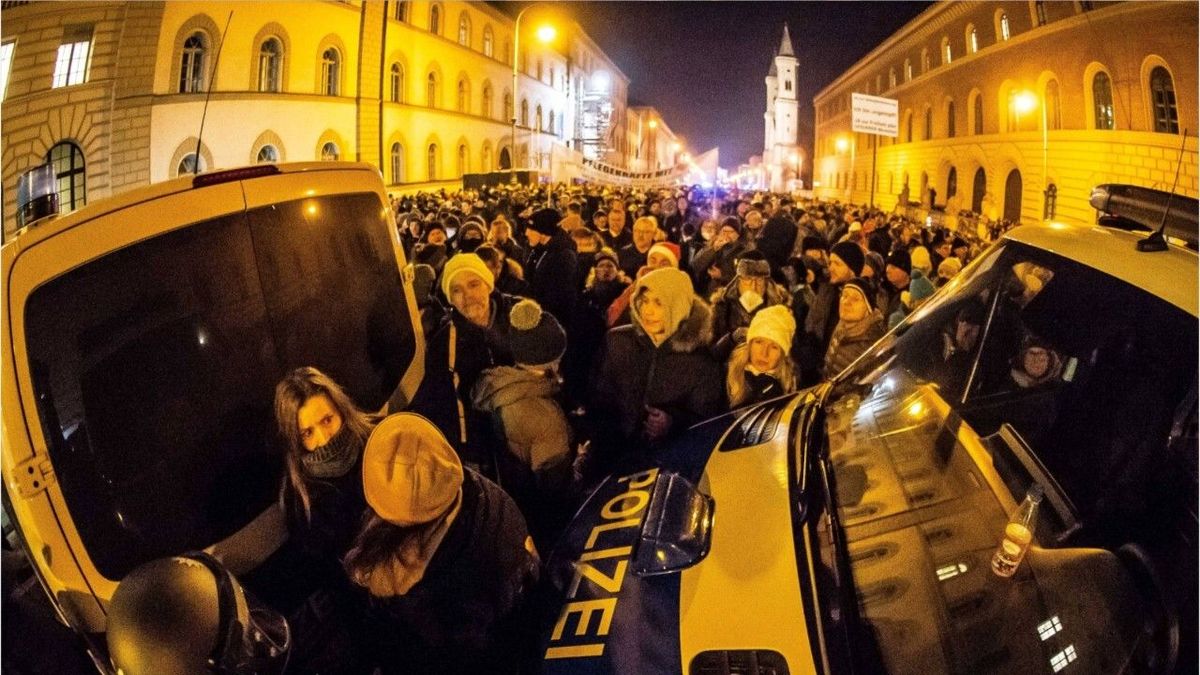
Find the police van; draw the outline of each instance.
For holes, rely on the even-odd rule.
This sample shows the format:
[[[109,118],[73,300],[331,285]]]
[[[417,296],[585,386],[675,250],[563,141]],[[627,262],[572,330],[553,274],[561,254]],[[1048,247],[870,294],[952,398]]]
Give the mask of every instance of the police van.
[[[38,218],[3,247],[2,385],[4,509],[60,619],[85,637],[98,667],[109,671],[103,640],[108,605],[119,581],[140,563],[189,551],[206,550],[238,576],[242,584],[279,604],[303,604],[310,589],[297,584],[282,552],[287,532],[278,503],[283,460],[274,438],[272,407],[275,382],[294,367],[313,365],[331,375],[364,410],[380,410],[393,396],[410,401],[421,377],[424,347],[411,288],[403,279],[403,255],[380,173],[368,164],[323,162],[268,165],[189,176],[127,192],[60,217]],[[36,199],[25,213],[43,216]]]
[[[701,423],[647,465],[607,478],[585,504],[547,564],[560,601],[544,628],[539,664],[543,673],[774,673],[1195,673],[1197,668],[1197,201],[1127,186],[1100,186],[1092,195],[1100,222],[1087,225],[1043,224],[1013,228],[927,303],[830,383]],[[1026,499],[1039,505],[1016,552],[1017,567],[993,565],[1012,516]]]

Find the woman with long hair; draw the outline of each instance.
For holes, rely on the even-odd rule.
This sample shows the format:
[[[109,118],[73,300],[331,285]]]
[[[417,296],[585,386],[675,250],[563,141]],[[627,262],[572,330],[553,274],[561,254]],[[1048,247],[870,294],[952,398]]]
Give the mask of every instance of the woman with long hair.
[[[731,409],[751,405],[795,391],[797,386],[795,366],[790,355],[796,324],[789,309],[782,305],[775,305],[762,310],[755,314],[747,331],[745,342],[734,349],[729,358],[727,369],[726,385]]]
[[[281,495],[291,535],[300,541],[302,548],[323,558],[340,559],[348,549],[366,505],[363,495],[361,473],[362,450],[374,424],[372,418],[358,409],[337,383],[315,367],[303,367],[291,371],[276,387],[274,407],[278,430],[285,447],[286,478]]]

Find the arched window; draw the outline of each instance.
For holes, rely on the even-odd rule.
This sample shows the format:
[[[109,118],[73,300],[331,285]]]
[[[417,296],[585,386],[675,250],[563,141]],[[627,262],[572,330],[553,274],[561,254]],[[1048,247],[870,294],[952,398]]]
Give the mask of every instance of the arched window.
[[[460,14],[458,26],[458,43],[461,45],[470,47],[470,19],[465,11]]]
[[[340,54],[336,48],[330,47],[323,52],[322,59],[322,87],[321,91],[326,95],[333,96],[339,95],[340,79]]]
[[[927,49],[922,49],[921,56],[921,73],[923,74],[927,73],[930,69],[930,58],[929,53]]]
[[[176,176],[182,176],[191,175],[206,170],[205,162],[202,157],[197,160],[197,155],[193,152],[185,155],[176,168]]]
[[[1011,37],[1010,23],[1006,13],[1001,13],[999,20],[1001,40],[1006,41]]]
[[[933,138],[932,128],[932,109],[928,108],[925,110],[924,125],[924,139],[929,140]]]
[[[505,91],[503,105],[504,103],[504,120],[509,121],[514,119],[513,99],[511,93]]]
[[[491,28],[490,24],[485,26],[483,34],[483,54],[488,57],[493,57],[494,53],[494,39],[492,27]]]
[[[469,104],[469,85],[465,79],[460,79],[457,84],[456,109],[460,112],[467,112]]]
[[[505,147],[500,149],[499,156],[499,169],[503,170],[507,170],[512,168],[511,154],[509,148]]]
[[[973,26],[971,26],[968,31],[967,48],[969,53],[977,53],[979,48],[977,29]]]
[[[1157,66],[1151,71],[1150,82],[1154,115],[1154,131],[1159,132],[1178,134],[1178,123],[1176,101],[1172,78],[1167,69],[1161,66]]]
[[[544,73],[544,64],[543,59],[539,57],[537,61],[536,78],[539,81],[543,81]]]
[[[906,119],[906,142],[912,142],[913,138],[912,113],[910,113]]]
[[[460,177],[468,172],[468,152],[465,144],[459,144],[457,152],[457,156],[456,175]]]
[[[889,70],[888,80],[889,84],[889,89],[896,87],[897,81],[896,76],[896,72],[894,68],[890,69]]]
[[[438,148],[436,144],[429,144],[427,152],[427,172],[428,180],[432,181],[437,180],[437,160]]]
[[[256,158],[256,162],[260,164],[267,163],[274,163],[279,161],[279,152],[275,146],[268,144],[261,147]]]
[[[947,137],[952,138],[956,137],[955,114],[955,105],[953,101],[949,101],[947,108]]]
[[[974,98],[973,107],[973,134],[977,135],[981,135],[984,133],[983,128],[983,108],[982,95],[977,93]]]
[[[395,3],[395,19],[404,22],[408,21],[408,15],[410,3],[402,0]]]
[[[482,93],[481,115],[486,118],[491,118],[493,99],[493,91],[490,82],[485,82]]]
[[[481,159],[481,169],[484,173],[492,170],[492,150],[490,145],[485,144],[482,150]]]
[[[529,105],[527,100],[523,99],[521,102],[520,115],[519,122],[520,126],[527,127],[529,126]]]
[[[390,152],[391,183],[396,184],[404,182],[403,169],[403,147],[397,142],[391,145]]]
[[[390,69],[390,99],[392,102],[399,103],[403,102],[404,74],[402,67],[399,63],[393,63]]]
[[[952,51],[951,44],[948,38],[942,38],[942,61],[943,65],[949,65],[952,61]]]
[[[1112,97],[1111,82],[1107,73],[1101,71],[1094,74],[1092,85],[1095,121],[1095,128],[1099,130],[1113,130],[1115,126],[1113,103]]]
[[[949,199],[957,194],[957,173],[956,168],[952,166],[949,170],[947,180],[945,199],[949,200]]]
[[[1045,4],[1044,0],[1035,0],[1035,6],[1036,18],[1038,27],[1047,24],[1047,19],[1045,11]]]
[[[544,131],[543,120],[543,110],[541,104],[538,104],[535,109],[535,124],[534,129],[540,132]]]
[[[904,77],[906,82],[911,81],[913,76],[912,64],[910,59],[906,59],[904,63]]]
[[[1045,90],[1046,124],[1048,130],[1056,130],[1061,128],[1061,105],[1060,100],[1059,87],[1056,80],[1049,80],[1046,84]]]
[[[440,34],[440,8],[436,3],[431,6],[430,12],[429,29],[431,33]]]
[[[197,31],[191,35],[185,40],[182,53],[179,86],[179,93],[196,93],[204,91],[205,79],[205,65],[208,42],[207,38],[203,32]]]
[[[260,47],[258,65],[259,69],[258,90],[262,92],[281,92],[283,48],[279,38],[271,37],[264,41]]]
[[[557,133],[556,132],[555,117],[555,113],[552,109],[550,112],[549,110],[548,123],[547,127],[551,134]]]
[[[437,99],[437,76],[435,72],[430,72],[427,77],[427,107],[436,107]]]
[[[321,155],[320,159],[323,161],[337,161],[340,157],[340,150],[335,142],[329,141],[324,144],[321,149]]]
[[[65,213],[78,209],[86,203],[85,160],[81,149],[75,144],[69,141],[63,141],[53,146],[47,154],[46,163],[53,165],[57,181],[60,213]]]

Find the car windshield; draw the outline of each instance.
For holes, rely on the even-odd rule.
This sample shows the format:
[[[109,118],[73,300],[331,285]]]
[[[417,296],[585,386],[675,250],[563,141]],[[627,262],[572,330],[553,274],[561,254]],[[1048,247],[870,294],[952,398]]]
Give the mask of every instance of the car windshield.
[[[1048,252],[1007,240],[986,252],[937,297],[869,351],[835,382],[824,409],[837,526],[825,539],[844,542],[867,646],[891,673],[1057,672],[1072,663],[1076,672],[1120,671],[1142,649],[1137,596],[1119,552],[1135,546],[1161,554],[1166,530],[1195,529],[1196,447],[1168,442],[1182,417],[1195,414],[1197,323],[1195,317],[1120,280]],[[1008,515],[1035,482],[1046,491],[1025,569],[1007,580],[992,573],[989,560],[1003,536]]]

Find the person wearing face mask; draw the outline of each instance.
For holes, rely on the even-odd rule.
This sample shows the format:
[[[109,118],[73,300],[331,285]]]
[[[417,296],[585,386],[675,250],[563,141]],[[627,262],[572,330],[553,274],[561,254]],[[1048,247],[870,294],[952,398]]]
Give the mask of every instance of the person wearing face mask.
[[[650,271],[635,282],[631,305],[632,324],[615,328],[607,333],[604,357],[596,373],[589,406],[594,467],[603,474],[627,454],[642,458],[688,426],[720,412],[725,407],[721,368],[711,354],[711,311],[705,302],[694,294],[689,277],[678,269],[669,268]]]
[[[697,253],[692,262],[692,267],[698,292],[705,297],[709,297],[712,293],[728,284],[734,275],[735,261],[746,248],[740,240],[741,234],[741,225],[736,217],[728,217],[720,223],[713,238],[708,241],[702,250]]]
[[[751,405],[795,391],[797,383],[794,366],[789,353],[796,328],[796,324],[789,310],[780,304],[762,310],[755,315],[748,329],[745,342],[734,349],[728,360],[726,386],[731,409]]]
[[[881,314],[874,304],[874,291],[869,282],[857,277],[843,283],[839,301],[839,320],[831,338],[825,357],[824,376],[830,378],[842,371],[861,355],[885,333],[884,322]]]
[[[455,245],[457,252],[466,253],[474,252],[478,247],[485,243],[486,237],[485,227],[482,222],[475,218],[469,218],[459,230],[456,238]]]
[[[715,220],[709,218],[702,221],[695,235],[685,240],[681,248],[685,267],[693,272],[693,277],[697,268],[694,262],[699,254],[716,235],[717,225]],[[697,287],[697,291],[702,290]]]
[[[714,354],[721,362],[725,361],[756,313],[762,309],[776,305],[789,306],[790,299],[787,289],[772,279],[770,264],[759,250],[751,250],[743,254],[736,262],[736,273],[733,280],[723,289],[717,291],[710,299],[713,309]]]

